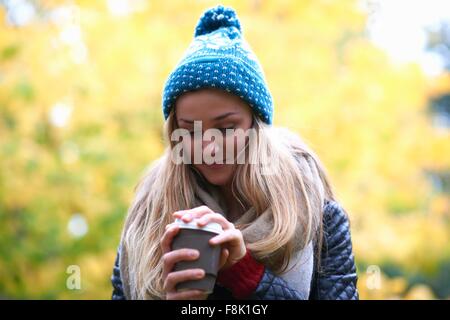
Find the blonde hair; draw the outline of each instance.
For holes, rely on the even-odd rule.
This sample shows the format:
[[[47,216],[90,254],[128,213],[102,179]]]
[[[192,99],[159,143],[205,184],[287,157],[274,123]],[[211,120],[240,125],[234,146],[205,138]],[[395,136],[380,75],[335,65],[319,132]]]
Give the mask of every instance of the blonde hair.
[[[246,244],[256,259],[264,260],[269,257],[277,262],[272,265],[272,271],[278,274],[285,272],[295,246],[303,248],[313,239],[321,248],[322,236],[322,212],[325,199],[333,200],[334,196],[322,165],[316,156],[300,138],[286,130],[280,130],[267,125],[254,116],[253,127],[258,129],[256,142],[247,144],[248,160],[238,166],[233,179],[232,188],[236,198],[246,207],[254,207],[257,216],[263,213],[267,208],[271,207],[273,228],[268,236],[254,243]],[[174,143],[170,141],[164,153],[150,168],[135,188],[136,194],[133,202],[129,209],[122,236],[122,248],[126,249],[128,260],[128,275],[131,299],[165,299],[162,275],[163,267],[160,240],[164,234],[166,225],[173,222],[172,215],[175,211],[194,207],[194,192],[192,187],[195,177],[193,167],[187,164],[175,164],[171,159],[171,153]],[[176,127],[175,117],[172,111],[165,124],[165,137],[169,140],[170,135]],[[269,163],[276,174],[263,174],[261,165]],[[294,238],[299,224],[301,228],[300,243],[294,243]],[[281,253],[275,257],[274,252]],[[240,229],[246,226],[235,226]]]

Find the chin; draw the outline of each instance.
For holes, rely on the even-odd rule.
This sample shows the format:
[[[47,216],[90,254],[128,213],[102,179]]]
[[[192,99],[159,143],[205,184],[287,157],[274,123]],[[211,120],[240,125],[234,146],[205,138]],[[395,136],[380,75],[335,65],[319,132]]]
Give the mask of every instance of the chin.
[[[233,176],[233,165],[224,165],[223,167],[219,168],[209,168],[205,165],[201,165],[197,167],[204,177],[208,182],[214,185],[219,186],[227,185],[231,180]]]

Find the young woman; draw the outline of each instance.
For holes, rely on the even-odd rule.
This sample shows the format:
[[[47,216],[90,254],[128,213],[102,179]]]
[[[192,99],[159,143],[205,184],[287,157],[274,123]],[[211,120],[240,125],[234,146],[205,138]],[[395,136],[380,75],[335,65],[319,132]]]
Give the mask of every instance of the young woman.
[[[272,127],[273,105],[263,72],[255,56],[243,37],[239,21],[233,9],[218,6],[205,12],[196,27],[194,40],[166,82],[163,95],[163,112],[166,120],[165,132],[169,145],[162,157],[155,162],[136,188],[136,194],[127,216],[112,277],[113,299],[359,299],[356,285],[357,279],[347,215],[336,201],[323,168],[315,154],[294,133]],[[177,262],[198,259],[199,252],[187,249],[171,250],[171,241],[180,229],[173,222],[177,217],[187,222],[199,218],[199,227],[211,222],[218,222],[225,232],[211,239],[211,245],[222,246],[220,268],[213,294],[208,295],[196,290],[176,292],[177,283],[203,277],[205,272],[200,269],[171,271]]]

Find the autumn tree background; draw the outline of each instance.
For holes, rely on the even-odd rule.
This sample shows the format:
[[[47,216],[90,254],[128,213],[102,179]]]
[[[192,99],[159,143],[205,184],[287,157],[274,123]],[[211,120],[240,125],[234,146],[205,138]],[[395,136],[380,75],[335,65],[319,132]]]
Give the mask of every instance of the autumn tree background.
[[[111,293],[110,276],[125,215],[133,195],[133,189],[145,169],[163,150],[161,94],[165,80],[190,42],[199,16],[217,1],[146,1],[142,0],[78,1],[1,0],[0,5],[0,298],[99,299],[109,299]],[[427,30],[427,50],[446,61],[443,71],[430,77],[416,62],[396,64],[368,37],[367,26],[371,16],[371,2],[348,0],[258,1],[222,1],[235,8],[241,20],[244,35],[261,61],[275,102],[275,125],[288,127],[300,134],[318,154],[326,166],[339,199],[350,215],[354,250],[358,269],[360,294],[362,299],[450,298],[450,139],[450,31],[448,24],[442,23]],[[70,266],[78,266],[81,273],[81,288],[73,290],[67,287]]]

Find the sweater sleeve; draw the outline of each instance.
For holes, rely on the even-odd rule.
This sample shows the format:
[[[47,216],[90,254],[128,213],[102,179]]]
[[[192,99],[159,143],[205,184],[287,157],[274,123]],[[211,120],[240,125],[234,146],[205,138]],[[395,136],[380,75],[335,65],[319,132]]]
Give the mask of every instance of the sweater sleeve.
[[[265,269],[264,265],[256,261],[252,256],[249,250],[247,249],[246,255],[240,260],[229,268],[221,271],[218,274],[217,282],[221,285],[231,290],[233,297],[240,299],[244,299],[249,296],[255,291],[261,279]]]

